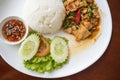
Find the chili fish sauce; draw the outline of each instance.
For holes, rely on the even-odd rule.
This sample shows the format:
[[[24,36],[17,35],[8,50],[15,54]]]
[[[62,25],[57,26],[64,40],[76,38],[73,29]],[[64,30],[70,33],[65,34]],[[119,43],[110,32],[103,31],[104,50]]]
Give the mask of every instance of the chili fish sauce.
[[[26,30],[25,26],[23,22],[17,19],[12,19],[8,21],[4,24],[4,25],[2,29],[2,33],[5,39],[11,42],[16,42],[21,40],[24,36],[26,32]]]

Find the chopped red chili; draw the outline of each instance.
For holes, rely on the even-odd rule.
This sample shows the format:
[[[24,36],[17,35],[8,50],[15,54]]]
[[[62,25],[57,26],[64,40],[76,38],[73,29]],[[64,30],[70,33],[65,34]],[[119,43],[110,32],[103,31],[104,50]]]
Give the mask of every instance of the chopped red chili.
[[[21,21],[16,19],[12,19],[12,20],[7,21],[3,27],[2,30],[3,35],[5,38],[6,39],[9,41],[14,42],[16,42],[22,39],[26,32],[26,29],[24,23]]]
[[[75,17],[75,22],[77,26],[80,22],[80,14],[81,16],[80,10],[78,10]]]

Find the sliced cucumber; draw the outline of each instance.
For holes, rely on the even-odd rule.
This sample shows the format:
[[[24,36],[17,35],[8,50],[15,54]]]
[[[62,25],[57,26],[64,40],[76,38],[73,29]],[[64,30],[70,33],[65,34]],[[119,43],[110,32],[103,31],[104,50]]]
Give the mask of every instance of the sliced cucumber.
[[[51,50],[50,50],[52,58],[57,62],[60,63],[64,62],[67,58],[68,54],[68,49],[67,42],[61,37],[56,37],[52,40],[51,45]]]
[[[29,37],[24,40],[24,41],[21,45],[19,49],[19,53],[20,55],[23,59],[23,60],[27,61],[25,60],[29,60],[37,53],[40,43],[40,39],[39,35],[35,34],[30,34],[32,35],[28,36]]]

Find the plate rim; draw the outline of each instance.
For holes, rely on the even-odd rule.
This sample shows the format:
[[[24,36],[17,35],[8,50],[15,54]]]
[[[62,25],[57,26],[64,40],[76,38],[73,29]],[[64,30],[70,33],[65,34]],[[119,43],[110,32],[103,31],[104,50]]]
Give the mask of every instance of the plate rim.
[[[94,62],[97,62],[103,55],[107,49],[110,44],[112,36],[113,27],[112,26],[113,22],[112,24],[112,17],[111,12],[108,1],[106,0],[105,0],[107,8],[109,13],[110,19],[110,28],[111,28],[109,37],[109,41],[108,41],[106,46],[104,50],[102,50],[102,52],[100,56],[98,57],[97,58],[97,59],[92,62],[92,64],[86,66],[88,67],[83,68],[85,69],[79,70],[71,74],[68,74],[64,76],[48,77],[44,76],[46,77],[42,76],[43,77],[39,76],[40,77],[36,76],[33,75],[29,74],[28,74],[24,72],[19,70],[20,69],[16,69],[13,65],[10,65],[8,61],[6,59],[2,54],[0,51],[0,55],[2,59],[3,59],[5,63],[6,63],[14,69],[19,72],[33,77],[42,78],[50,79],[55,78],[60,78],[70,76],[78,73],[84,70],[85,70],[90,67],[94,64],[96,63]]]

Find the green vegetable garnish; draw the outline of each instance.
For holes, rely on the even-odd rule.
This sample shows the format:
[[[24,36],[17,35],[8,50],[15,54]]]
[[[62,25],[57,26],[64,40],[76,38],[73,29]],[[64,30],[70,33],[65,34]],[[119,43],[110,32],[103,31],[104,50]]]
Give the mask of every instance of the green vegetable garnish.
[[[79,26],[78,25],[74,26],[78,29],[79,29]]]
[[[62,63],[67,59],[68,55],[68,47],[67,43],[68,45],[68,40],[67,39],[62,37],[57,36],[55,37],[54,37],[51,43],[51,50],[50,48],[51,55],[54,60],[59,63]]]
[[[52,57],[50,52],[47,56],[42,57],[38,56],[34,56],[32,59],[28,60],[24,60],[24,65],[27,69],[38,72],[39,73],[49,72],[62,67],[62,66],[68,62],[68,57],[66,57],[66,59],[61,63],[56,62]],[[60,38],[64,40],[65,40],[66,44],[68,44],[68,40],[66,38],[62,37]],[[52,41],[49,37],[47,40],[48,40],[51,45]]]
[[[67,23],[67,16],[66,16],[63,22],[63,28],[66,29],[69,27]]]
[[[71,12],[70,11],[69,16],[75,16],[75,12]]]
[[[90,9],[92,10],[96,9],[95,6],[94,7],[92,3],[88,4],[90,5]]]
[[[81,0],[81,2],[82,2],[86,0]]]
[[[30,60],[36,53],[39,47],[40,41],[40,37],[36,34],[32,34],[30,35],[24,40],[19,49],[19,54],[23,60]]]
[[[93,33],[94,30],[92,29],[90,29],[89,32]]]
[[[70,26],[67,25],[66,19],[63,23],[63,28],[66,29]]]
[[[24,61],[24,65],[27,69],[41,73],[48,72],[49,72],[56,69],[60,68],[65,64],[68,62],[68,58],[62,63],[58,63],[54,61],[50,55],[50,54],[44,57],[36,57],[36,56],[31,59],[32,60]]]
[[[66,0],[62,0],[63,4]]]
[[[93,18],[93,14],[90,10],[88,13],[88,16],[91,18]]]

